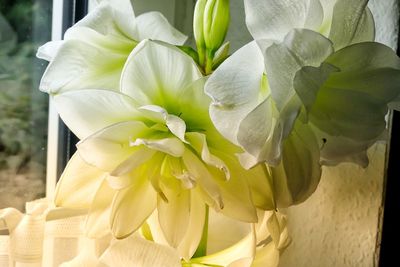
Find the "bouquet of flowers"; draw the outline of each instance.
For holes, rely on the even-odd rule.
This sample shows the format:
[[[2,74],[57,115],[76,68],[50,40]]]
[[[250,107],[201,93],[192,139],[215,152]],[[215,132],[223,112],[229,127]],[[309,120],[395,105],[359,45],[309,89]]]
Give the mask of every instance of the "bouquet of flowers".
[[[63,41],[49,42],[40,48],[37,56],[50,61],[39,88],[50,95],[62,119],[80,141],[57,186],[55,200],[56,206],[82,210],[86,213],[86,236],[95,239],[111,236],[110,244],[100,256],[85,252],[64,266],[253,266],[277,266],[280,254],[290,243],[286,227],[286,218],[279,210],[304,201],[316,190],[321,176],[321,166],[350,161],[365,167],[369,164],[366,150],[378,140],[384,138],[388,108],[397,108],[400,92],[400,60],[392,49],[374,41],[375,30],[373,18],[365,0],[244,0],[247,26],[254,40],[230,55],[228,42],[224,42],[229,23],[229,0],[197,0],[193,21],[196,48],[185,46],[186,36],[174,29],[161,13],[151,12],[135,17],[130,0],[103,0],[83,19],[66,31]]]

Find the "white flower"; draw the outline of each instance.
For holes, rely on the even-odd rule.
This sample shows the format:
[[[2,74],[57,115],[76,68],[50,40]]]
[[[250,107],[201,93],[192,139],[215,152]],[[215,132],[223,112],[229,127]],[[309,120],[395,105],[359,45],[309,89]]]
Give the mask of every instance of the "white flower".
[[[113,1],[103,1],[90,13],[66,31],[63,41],[51,41],[38,49],[37,57],[51,61],[41,80],[40,90],[53,94],[70,90],[99,88],[104,89],[118,90],[121,71],[131,51],[141,40],[148,39],[159,40],[176,45],[182,45],[186,41],[186,37],[170,25],[165,17],[160,12],[149,12],[135,17],[131,2],[127,0],[117,0]]]
[[[275,181],[281,184],[275,191],[279,206],[286,206],[291,203],[297,203],[303,200],[314,191],[320,178],[319,157],[326,164],[336,164],[343,161],[352,161],[367,166],[366,149],[380,138],[385,128],[385,115],[388,110],[387,105],[399,96],[400,61],[393,51],[384,45],[372,42],[374,38],[374,25],[371,13],[366,6],[367,1],[338,1],[299,0],[288,1],[268,0],[245,0],[247,26],[255,40],[237,51],[217,69],[206,83],[206,92],[214,99],[210,109],[210,115],[217,128],[225,137],[244,148],[248,152],[240,156],[243,166],[250,167],[260,162],[265,162],[274,167],[270,167]],[[290,193],[280,195],[279,191]],[[295,143],[296,148],[289,148]]]
[[[214,127],[208,116],[209,99],[203,92],[204,79],[192,59],[175,47],[159,42],[145,40],[135,47],[122,71],[120,92],[110,90],[88,89],[67,91],[53,96],[54,102],[62,119],[81,140],[77,145],[78,151],[69,162],[57,187],[56,204],[65,207],[89,209],[88,226],[89,235],[94,236],[106,233],[110,226],[116,238],[124,238],[137,230],[157,207],[161,227],[169,244],[178,248],[189,259],[193,254],[201,237],[204,221],[206,204],[228,216],[246,222],[257,222],[256,208],[270,210],[275,208],[269,175],[261,165],[249,171],[243,169],[234,155],[242,150],[223,138]]]

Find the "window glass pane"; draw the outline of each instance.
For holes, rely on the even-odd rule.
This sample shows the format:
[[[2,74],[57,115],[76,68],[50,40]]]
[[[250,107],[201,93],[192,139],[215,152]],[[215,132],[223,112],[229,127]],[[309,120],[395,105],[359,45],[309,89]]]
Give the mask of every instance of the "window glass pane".
[[[51,38],[51,0],[1,0],[0,5],[0,208],[13,207],[24,210],[24,202],[45,196],[46,155],[48,96],[38,90],[40,78],[46,66],[44,61],[36,58],[35,54],[38,47]]]

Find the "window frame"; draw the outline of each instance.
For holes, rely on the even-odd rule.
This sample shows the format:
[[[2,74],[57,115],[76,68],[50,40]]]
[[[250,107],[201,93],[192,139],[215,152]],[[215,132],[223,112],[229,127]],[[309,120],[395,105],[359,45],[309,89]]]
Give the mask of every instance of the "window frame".
[[[75,144],[80,140],[72,133],[59,117],[51,97],[49,97],[48,130],[47,157],[46,184],[46,197],[52,198],[54,195],[56,184],[60,176],[68,161],[76,150]],[[88,11],[89,0],[53,0],[52,29],[52,41],[62,40],[66,30],[86,15]]]

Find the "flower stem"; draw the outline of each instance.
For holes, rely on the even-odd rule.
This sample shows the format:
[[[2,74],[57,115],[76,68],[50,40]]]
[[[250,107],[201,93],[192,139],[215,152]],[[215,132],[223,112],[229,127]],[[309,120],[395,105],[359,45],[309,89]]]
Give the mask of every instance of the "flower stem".
[[[206,55],[205,69],[204,70],[206,75],[208,75],[212,73],[213,61],[214,56],[214,52],[210,50],[207,50]]]

